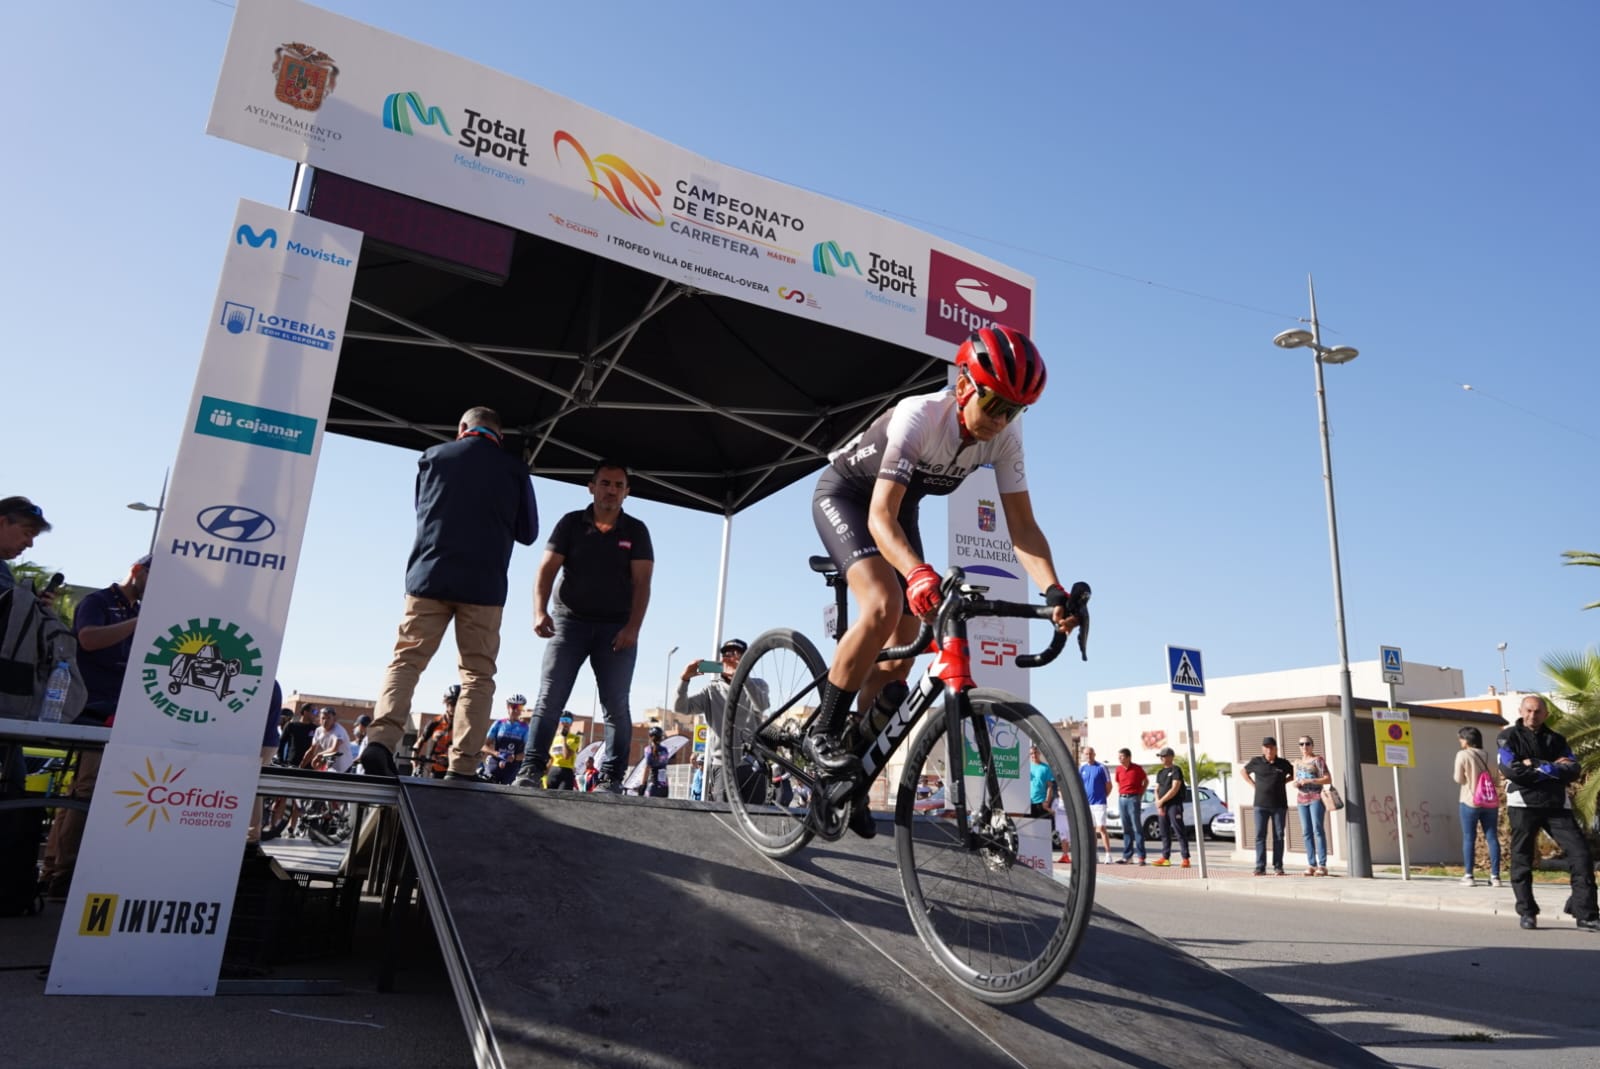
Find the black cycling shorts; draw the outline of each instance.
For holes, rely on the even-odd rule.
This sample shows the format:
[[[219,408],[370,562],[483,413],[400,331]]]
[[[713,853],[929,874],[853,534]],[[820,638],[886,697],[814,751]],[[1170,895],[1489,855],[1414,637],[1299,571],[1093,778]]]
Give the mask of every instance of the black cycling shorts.
[[[862,498],[860,491],[842,478],[830,467],[825,469],[816,486],[813,498],[813,521],[830,559],[842,576],[857,560],[881,554],[868,528],[869,500]],[[920,498],[909,495],[903,500],[897,519],[906,537],[919,558],[925,558],[918,525]]]

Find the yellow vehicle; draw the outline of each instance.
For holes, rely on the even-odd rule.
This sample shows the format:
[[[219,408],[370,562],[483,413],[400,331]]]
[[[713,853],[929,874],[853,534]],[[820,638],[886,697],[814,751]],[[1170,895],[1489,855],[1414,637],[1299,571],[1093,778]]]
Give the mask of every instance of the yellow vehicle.
[[[24,755],[27,772],[24,789],[30,794],[64,795],[71,784],[71,775],[67,769],[67,750],[45,747],[24,747]]]

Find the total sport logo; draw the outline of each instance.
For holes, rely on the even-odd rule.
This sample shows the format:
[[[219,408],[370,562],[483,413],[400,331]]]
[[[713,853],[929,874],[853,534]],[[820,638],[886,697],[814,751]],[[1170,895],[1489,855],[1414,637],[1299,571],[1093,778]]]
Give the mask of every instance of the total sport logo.
[[[330,351],[337,340],[336,332],[310,321],[296,319],[274,313],[258,313],[254,306],[232,301],[225,301],[219,323],[230,335],[256,333],[267,337]]]
[[[454,154],[454,163],[480,174],[516,185],[525,185],[527,180],[524,174],[503,168],[511,166],[525,171],[529,163],[527,127],[507,121],[503,116],[495,116],[465,107],[454,131],[445,111],[435,104],[428,103],[415,90],[389,93],[380,109],[383,129],[411,138],[426,129],[436,130],[462,150]]]
[[[158,773],[152,761],[146,757],[144,772],[132,771],[135,786],[113,792],[126,800],[123,807],[130,812],[124,826],[144,825],[146,831],[153,831],[158,823],[197,827],[232,828],[239,811],[240,797],[222,789],[184,783],[187,768],[175,768],[170,763]]]
[[[929,297],[926,314],[926,335],[952,342],[960,342],[976,330],[1002,323],[1027,331],[1031,323],[1031,290],[1021,284],[937,250],[930,250]]]
[[[172,625],[144,656],[140,682],[148,700],[160,713],[180,723],[205,724],[217,721],[222,712],[241,713],[258,691],[262,680],[261,652],[249,633],[241,633],[236,624],[213,618],[206,621],[191,617],[184,626]]]
[[[868,299],[906,311],[914,311],[915,307],[905,301],[919,297],[919,281],[912,265],[875,251],[867,251],[865,270],[857,253],[843,248],[838,241],[825,241],[813,245],[812,262],[814,272],[829,276],[837,276],[851,273],[864,278],[870,288],[865,292]]]
[[[229,566],[285,572],[290,559],[289,554],[263,551],[250,545],[271,539],[278,529],[275,521],[265,513],[242,505],[214,505],[197,512],[194,523],[205,538],[173,538],[170,554],[175,557],[216,562]]]

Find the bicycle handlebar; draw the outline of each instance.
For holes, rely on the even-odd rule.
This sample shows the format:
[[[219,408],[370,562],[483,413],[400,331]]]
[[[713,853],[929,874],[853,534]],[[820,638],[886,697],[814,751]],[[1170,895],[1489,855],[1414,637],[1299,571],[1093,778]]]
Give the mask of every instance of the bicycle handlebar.
[[[1088,602],[1092,594],[1088,583],[1075,582],[1070,592],[1053,593],[1045,605],[985,600],[979,597],[953,597],[964,581],[964,570],[953,566],[947,574],[942,588],[944,597],[934,623],[923,620],[915,638],[907,645],[885,649],[875,658],[881,662],[911,657],[926,650],[936,631],[943,633],[952,614],[967,619],[988,616],[1050,620],[1057,603],[1063,604],[1068,615],[1077,618],[1080,653],[1086,662],[1089,625]],[[1020,668],[1033,668],[1048,664],[1056,658],[1065,646],[1066,632],[1055,631],[1049,645],[1039,653],[1017,655],[1015,662]]]

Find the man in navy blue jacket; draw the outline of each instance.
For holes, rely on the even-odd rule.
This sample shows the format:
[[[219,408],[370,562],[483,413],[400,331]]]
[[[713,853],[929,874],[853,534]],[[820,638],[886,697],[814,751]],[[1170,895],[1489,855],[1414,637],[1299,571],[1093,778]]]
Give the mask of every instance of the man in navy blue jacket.
[[[1539,830],[1547,832],[1565,854],[1570,870],[1570,894],[1564,911],[1573,916],[1579,929],[1600,931],[1594,870],[1583,833],[1573,816],[1567,786],[1581,775],[1581,767],[1563,736],[1547,727],[1548,705],[1540,695],[1527,695],[1520,701],[1518,721],[1501,732],[1498,739],[1499,766],[1506,783],[1507,808],[1511,829],[1510,878],[1522,929],[1536,929],[1539,910],[1532,893],[1532,873]]]
[[[514,542],[531,546],[538,534],[537,508],[531,478],[522,460],[502,449],[500,416],[490,408],[474,407],[461,416],[456,441],[429,448],[420,458],[416,487],[417,532],[406,575],[406,599],[395,650],[380,691],[361,762],[368,775],[397,776],[393,753],[407,728],[415,686],[453,620],[462,693],[456,705],[447,779],[472,779],[491,723],[502,614],[507,595],[507,572]]]

